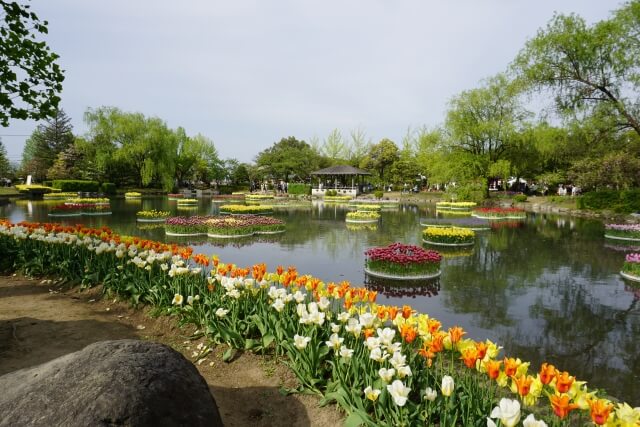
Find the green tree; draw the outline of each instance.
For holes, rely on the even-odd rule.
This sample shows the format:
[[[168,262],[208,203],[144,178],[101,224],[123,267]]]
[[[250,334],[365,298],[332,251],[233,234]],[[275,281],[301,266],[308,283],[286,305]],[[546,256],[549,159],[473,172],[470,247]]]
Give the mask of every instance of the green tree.
[[[178,151],[176,161],[175,176],[179,183],[187,181],[197,181],[208,182],[221,179],[221,169],[223,169],[223,165],[218,155],[217,149],[212,141],[204,136],[199,134],[194,137],[188,137],[183,128],[180,127],[174,132],[178,142]]]
[[[321,154],[328,158],[331,165],[341,164],[344,163],[347,156],[347,150],[346,145],[343,140],[341,132],[337,128],[332,130],[326,139],[325,139],[321,148]]]
[[[413,187],[420,174],[420,168],[417,160],[416,151],[417,143],[415,135],[417,133],[409,128],[403,140],[403,148],[399,151],[397,160],[393,164],[391,168],[391,181],[395,184],[402,185],[407,184],[408,188]]]
[[[83,163],[83,153],[77,148],[75,144],[72,144],[63,151],[59,153],[51,168],[47,171],[47,177],[50,179],[80,179],[84,178],[82,169]]]
[[[11,172],[11,165],[9,161],[7,156],[7,152],[1,139],[0,140],[0,178],[3,178],[8,176]]]
[[[500,159],[489,165],[489,174],[493,177],[497,177],[501,179],[503,183],[504,193],[508,190],[507,186],[508,184],[507,182],[512,172],[512,166],[510,161],[504,159]]]
[[[33,179],[39,182],[45,180],[49,169],[52,165],[55,157],[41,135],[41,132],[37,127],[28,139],[27,137],[23,150],[20,168],[21,173],[25,175],[32,175]]]
[[[287,138],[283,138],[271,147],[259,153],[256,158],[256,165],[261,168],[269,175],[273,178],[288,181],[293,176],[301,180],[305,180],[309,178],[311,172],[317,169],[320,163],[320,157],[306,142],[298,140],[292,136]]]
[[[513,68],[520,78],[533,89],[551,89],[555,94],[556,104],[560,111],[571,117],[581,112],[607,121],[609,127],[619,130],[631,128],[640,135],[640,104],[638,96],[640,85],[640,13],[640,2],[636,0],[624,4],[610,19],[601,21],[589,26],[584,19],[576,15],[555,15],[545,29],[541,29],[533,39],[529,40],[514,61]]]
[[[369,138],[367,138],[366,134],[361,128],[357,128],[350,131],[350,140],[347,147],[347,155],[349,164],[354,167],[362,168],[362,161],[366,156],[372,144]]]
[[[0,75],[0,124],[6,128],[10,118],[38,120],[55,115],[60,99],[58,95],[62,89],[63,73],[56,61],[59,56],[52,52],[45,42],[39,40],[39,35],[48,33],[47,21],[40,21],[36,14],[30,11],[30,6],[8,1],[0,0]]]
[[[367,155],[363,160],[362,163],[364,167],[374,169],[377,173],[380,181],[384,183],[384,173],[399,159],[398,149],[397,145],[392,141],[386,138],[384,138],[377,144],[371,146]]]

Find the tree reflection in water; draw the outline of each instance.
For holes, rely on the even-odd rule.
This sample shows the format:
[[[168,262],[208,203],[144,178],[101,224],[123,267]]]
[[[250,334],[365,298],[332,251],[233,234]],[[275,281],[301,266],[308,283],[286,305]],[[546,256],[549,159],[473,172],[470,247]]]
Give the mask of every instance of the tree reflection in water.
[[[371,276],[365,274],[365,286],[369,289],[377,292],[388,297],[402,297],[406,298],[427,297],[437,296],[440,289],[440,281],[437,279],[426,281],[404,281],[383,279]]]

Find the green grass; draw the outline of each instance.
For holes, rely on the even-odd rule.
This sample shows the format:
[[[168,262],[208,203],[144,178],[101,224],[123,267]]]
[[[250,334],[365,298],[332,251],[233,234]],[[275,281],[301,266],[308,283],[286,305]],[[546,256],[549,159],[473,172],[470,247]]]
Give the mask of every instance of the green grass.
[[[20,194],[15,187],[0,187],[0,196],[11,196],[18,195]]]

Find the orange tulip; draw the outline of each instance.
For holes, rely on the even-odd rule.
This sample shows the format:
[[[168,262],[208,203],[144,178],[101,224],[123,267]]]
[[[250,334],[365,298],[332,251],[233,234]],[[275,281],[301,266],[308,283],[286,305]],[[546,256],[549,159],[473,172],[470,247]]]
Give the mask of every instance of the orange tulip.
[[[278,275],[282,275],[282,274],[284,270],[283,266],[279,265],[279,267],[278,265],[276,271]]]
[[[514,379],[515,384],[516,384],[519,395],[523,397],[529,394],[531,385],[534,379],[531,375],[522,375],[519,377]]]
[[[427,321],[428,328],[430,333],[434,334],[439,330],[441,326],[441,322],[435,319],[429,318]]]
[[[398,307],[394,306],[391,306],[387,307],[387,314],[389,315],[389,319],[392,321],[395,320],[395,316],[396,317],[399,310]]]
[[[446,333],[439,333],[434,335],[433,336],[431,341],[429,344],[429,350],[434,353],[437,353],[443,351],[444,347],[443,341],[445,336],[446,336]]]
[[[561,373],[556,371],[556,390],[560,393],[564,393],[568,392],[575,379],[572,375],[571,377],[568,372],[565,371]]]
[[[476,342],[475,345],[476,349],[478,353],[478,359],[484,359],[485,356],[488,349],[487,345],[483,342]]]
[[[556,368],[553,365],[545,363],[542,364],[540,371],[540,379],[543,384],[549,384],[555,376],[557,372]]]
[[[509,358],[505,357],[504,360],[505,370],[504,368],[505,373],[508,377],[512,377],[516,372],[520,364],[517,360],[513,358]]]
[[[469,347],[464,350],[461,357],[460,358],[465,364],[470,369],[475,367],[476,361],[478,358],[478,353],[476,349],[474,348]]]
[[[462,337],[462,336],[467,333],[461,327],[457,326],[456,326],[449,329],[449,333],[451,340],[452,343],[454,344],[458,342],[459,342]]]
[[[608,419],[610,414],[614,407],[611,403],[605,400],[601,399],[591,400],[588,402],[590,407],[590,416],[594,423],[598,425],[602,425],[606,423]]]
[[[408,319],[411,315],[413,311],[411,307],[407,305],[403,305],[402,310],[402,316],[404,319]]]
[[[500,367],[502,363],[502,361],[497,361],[491,360],[486,363],[486,367],[488,376],[492,379],[497,379],[500,373]]]
[[[417,329],[411,325],[403,324],[401,328],[401,336],[404,340],[404,341],[408,343],[412,343],[415,339],[417,337],[418,333]]]
[[[368,300],[370,303],[374,303],[376,301],[377,295],[377,291],[369,291],[368,294]]]
[[[384,319],[386,315],[386,307],[384,306],[377,306],[377,317],[380,319]]]
[[[366,328],[363,332],[363,334],[365,338],[365,340],[370,337],[374,335],[375,331],[373,328]]]
[[[563,419],[569,414],[571,410],[577,409],[579,406],[574,403],[570,403],[570,397],[566,394],[560,395],[556,394],[551,396],[550,397],[551,405],[555,414],[560,418]]]

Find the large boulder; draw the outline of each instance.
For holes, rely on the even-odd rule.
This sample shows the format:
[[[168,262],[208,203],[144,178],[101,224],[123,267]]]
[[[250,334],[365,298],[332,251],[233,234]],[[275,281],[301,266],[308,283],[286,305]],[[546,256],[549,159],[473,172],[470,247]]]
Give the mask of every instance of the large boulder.
[[[0,377],[0,426],[201,426],[223,426],[217,407],[205,381],[194,366],[179,353],[162,344],[135,340],[118,340],[94,343],[77,352],[66,355],[41,365],[16,371]]]

